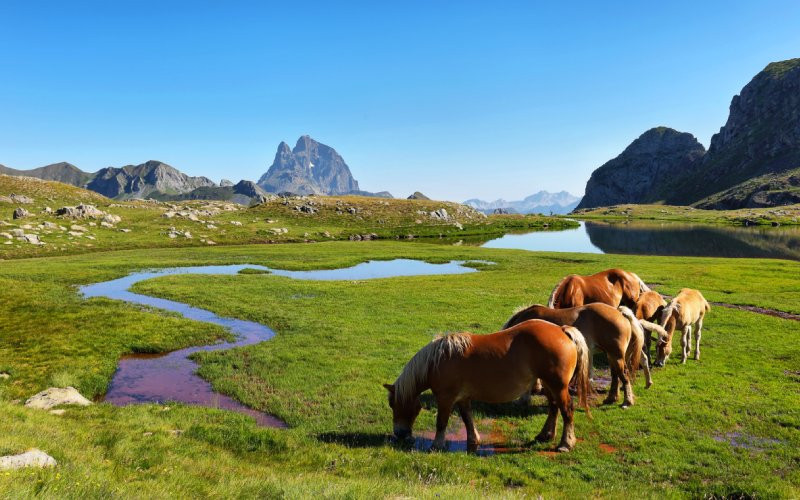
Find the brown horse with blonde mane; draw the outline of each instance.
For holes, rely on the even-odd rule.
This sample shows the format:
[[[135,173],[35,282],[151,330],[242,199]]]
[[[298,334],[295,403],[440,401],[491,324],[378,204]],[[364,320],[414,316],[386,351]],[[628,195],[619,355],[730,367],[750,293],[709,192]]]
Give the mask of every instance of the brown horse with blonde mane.
[[[532,305],[517,312],[507,322],[503,328],[511,327],[527,320],[536,319],[544,320],[560,325],[568,325],[576,328],[583,334],[590,351],[597,348],[607,354],[612,381],[605,404],[615,403],[619,396],[619,384],[621,380],[624,396],[623,409],[634,404],[634,395],[631,383],[639,367],[644,341],[644,332],[631,310],[623,306],[618,309],[602,303],[594,303],[581,306],[562,309],[554,309],[539,305]],[[646,388],[652,385],[649,367],[645,364]],[[590,378],[592,368],[590,363]]]
[[[569,308],[597,302],[606,304],[615,307],[622,305],[634,309],[641,293],[650,291],[649,287],[634,273],[620,269],[614,268],[586,276],[578,275],[568,275],[555,287],[548,301],[548,308]]]
[[[577,443],[574,431],[573,404],[569,391],[570,380],[576,378],[579,404],[588,411],[588,395],[591,390],[588,374],[590,360],[588,347],[582,334],[575,327],[562,327],[540,320],[532,320],[493,334],[479,335],[456,333],[438,337],[418,351],[406,365],[394,384],[384,384],[393,413],[394,436],[399,439],[410,437],[415,420],[421,410],[419,395],[427,389],[432,391],[437,401],[436,435],[431,449],[444,449],[446,428],[453,407],[457,408],[467,430],[468,450],[475,450],[480,442],[480,436],[475,428],[470,402],[502,403],[512,401],[528,390],[534,379],[541,379],[547,392],[549,407],[547,419],[536,440],[546,442],[554,438],[559,410],[565,423],[558,451],[569,451]]]

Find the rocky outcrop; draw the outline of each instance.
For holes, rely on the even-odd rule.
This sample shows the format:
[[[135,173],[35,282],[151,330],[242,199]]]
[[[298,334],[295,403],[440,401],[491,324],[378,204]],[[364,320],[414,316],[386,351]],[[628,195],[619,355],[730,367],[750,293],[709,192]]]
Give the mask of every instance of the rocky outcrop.
[[[666,189],[666,185],[690,172],[697,161],[703,157],[705,149],[692,134],[677,131],[667,127],[657,127],[647,131],[629,145],[620,155],[606,163],[593,172],[586,186],[585,195],[575,209],[591,208],[626,203],[645,203],[663,200],[665,196],[662,191]]]
[[[119,168],[109,167],[99,170],[87,184],[86,188],[104,195],[110,198],[126,199],[145,198],[154,193],[175,194],[186,193],[201,187],[212,187],[217,185],[207,177],[191,177],[162,162],[152,160],[139,165],[131,165]]]
[[[39,449],[34,448],[20,454],[4,456],[0,457],[0,470],[12,470],[29,467],[44,468],[58,465],[55,459]]]
[[[82,396],[74,387],[58,388],[53,387],[40,392],[28,399],[25,403],[25,407],[45,410],[49,410],[57,406],[66,405],[70,405],[87,406],[93,404],[89,400]]]
[[[243,180],[234,185],[228,181],[229,185],[224,186],[202,187],[186,193],[174,195],[166,195],[159,193],[151,195],[152,197],[161,201],[204,200],[209,200],[228,201],[243,205],[249,205],[261,203],[266,200],[271,196],[255,183],[251,181]]]
[[[307,135],[299,138],[294,148],[290,149],[286,142],[280,142],[273,163],[265,174],[258,180],[258,185],[266,191],[272,193],[289,192],[303,195],[312,194],[321,194],[325,195],[346,194],[359,191],[358,183],[353,177],[348,166],[340,155],[332,148],[316,141]]]
[[[419,191],[415,191],[414,193],[410,195],[407,199],[412,200],[429,200],[431,199]]]

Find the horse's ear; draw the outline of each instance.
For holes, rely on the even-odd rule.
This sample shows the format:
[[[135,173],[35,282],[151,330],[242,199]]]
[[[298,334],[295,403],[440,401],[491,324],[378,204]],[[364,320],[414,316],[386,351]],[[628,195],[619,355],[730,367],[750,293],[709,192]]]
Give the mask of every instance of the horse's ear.
[[[395,388],[393,384],[388,384],[384,383],[383,386],[387,391],[393,394],[395,392]]]

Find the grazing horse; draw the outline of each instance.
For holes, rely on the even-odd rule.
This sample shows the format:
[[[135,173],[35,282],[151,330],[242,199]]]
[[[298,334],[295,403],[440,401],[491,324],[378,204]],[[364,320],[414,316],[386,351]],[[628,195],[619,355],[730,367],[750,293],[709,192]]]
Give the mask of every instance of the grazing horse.
[[[676,328],[682,330],[681,342],[682,350],[682,363],[686,363],[691,347],[691,335],[693,326],[696,327],[695,338],[695,349],[694,360],[700,360],[700,344],[702,332],[703,320],[706,313],[710,311],[710,306],[699,290],[683,288],[662,311],[661,322],[666,331],[666,338],[658,343],[656,366],[663,366],[671,353],[673,335]]]
[[[438,337],[418,351],[406,365],[394,384],[384,384],[393,413],[393,427],[395,438],[402,439],[410,436],[414,422],[421,409],[419,394],[428,389],[432,391],[437,401],[436,435],[431,449],[442,449],[445,444],[445,433],[450,414],[454,406],[458,409],[467,431],[468,450],[474,450],[481,441],[472,418],[471,402],[504,403],[515,399],[528,389],[535,378],[541,378],[546,389],[549,401],[548,417],[536,441],[551,441],[555,435],[559,410],[564,421],[562,437],[557,451],[569,451],[576,443],[573,418],[573,404],[569,391],[570,379],[576,378],[579,404],[588,411],[588,395],[591,390],[588,375],[590,361],[588,348],[582,334],[575,327],[561,327],[545,321],[533,320],[493,334],[481,335],[458,333]]]
[[[663,310],[667,303],[659,293],[651,290],[641,294],[635,308],[635,315],[646,331],[645,336],[645,344],[644,353],[649,359],[651,342],[651,334],[654,329],[662,339],[667,336],[666,332],[663,328],[656,324],[660,320]]]
[[[591,352],[596,348],[606,353],[612,377],[612,381],[605,404],[615,403],[619,396],[619,384],[621,380],[624,396],[623,409],[634,404],[634,395],[631,382],[638,370],[644,342],[644,332],[631,310],[623,306],[618,309],[602,303],[594,303],[581,306],[562,309],[554,309],[539,305],[532,305],[514,314],[503,327],[507,328],[527,320],[536,319],[544,320],[559,325],[575,326],[583,335]],[[649,367],[645,364],[646,387],[650,387],[652,383]],[[592,369],[590,364],[590,379]]]
[[[615,268],[606,270],[589,276],[574,275],[568,275],[555,287],[548,301],[548,308],[568,308],[596,302],[604,303],[614,307],[622,305],[634,309],[641,293],[650,291],[649,287],[634,273]]]

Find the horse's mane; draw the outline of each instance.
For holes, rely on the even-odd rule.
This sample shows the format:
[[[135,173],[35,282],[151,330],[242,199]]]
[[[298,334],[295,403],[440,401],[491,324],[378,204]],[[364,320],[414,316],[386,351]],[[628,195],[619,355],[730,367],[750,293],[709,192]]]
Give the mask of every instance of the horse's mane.
[[[395,397],[397,401],[407,401],[416,396],[416,389],[427,381],[428,374],[430,369],[436,370],[443,359],[448,359],[454,356],[461,356],[471,344],[470,333],[450,333],[443,335],[439,335],[417,352],[405,366],[395,383]]]
[[[676,296],[671,300],[667,306],[665,306],[662,312],[661,321],[660,321],[662,326],[666,326],[666,322],[672,314],[674,310],[680,310],[680,304],[678,301],[678,297]]]
[[[640,293],[650,292],[651,290],[639,276],[635,273],[629,273],[638,281],[640,288]]]
[[[560,289],[567,279],[568,279],[575,275],[568,275],[562,279],[556,286],[553,290],[548,300],[547,307],[552,308],[556,307],[556,297]]]
[[[538,305],[534,303],[530,303],[525,305],[521,305],[514,309],[511,317],[506,322],[501,329],[505,329],[509,328],[511,323],[522,313],[526,311],[532,307]]]

